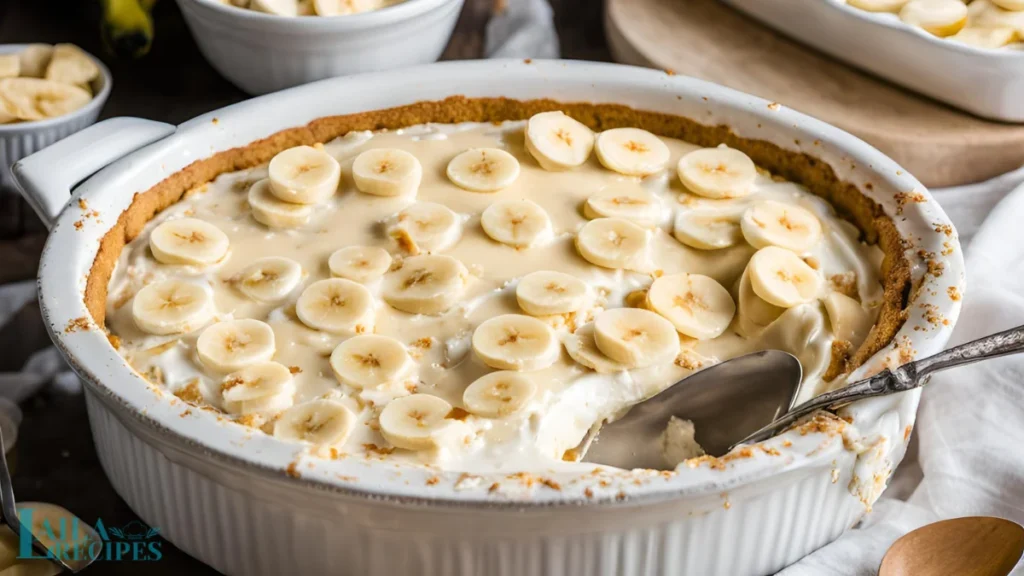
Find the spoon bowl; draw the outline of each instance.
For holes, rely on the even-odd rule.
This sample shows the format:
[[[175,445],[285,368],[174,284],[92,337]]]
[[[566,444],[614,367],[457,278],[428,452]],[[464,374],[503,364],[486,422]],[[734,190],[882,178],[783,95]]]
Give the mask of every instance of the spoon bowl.
[[[916,529],[897,540],[883,558],[879,571],[879,576],[942,576],[954,574],[958,576],[1008,576],[1024,553],[1024,528],[1013,522],[995,517],[966,517],[938,522]]]
[[[696,440],[709,455],[723,455],[737,442],[792,408],[802,377],[802,368],[797,358],[785,351],[767,350],[735,358],[693,373],[660,393],[633,407],[622,417],[610,423],[593,428],[576,450],[585,455],[585,461],[628,469],[637,468],[664,469],[675,464],[666,461],[662,453],[660,438],[672,416],[692,421],[696,430]]]

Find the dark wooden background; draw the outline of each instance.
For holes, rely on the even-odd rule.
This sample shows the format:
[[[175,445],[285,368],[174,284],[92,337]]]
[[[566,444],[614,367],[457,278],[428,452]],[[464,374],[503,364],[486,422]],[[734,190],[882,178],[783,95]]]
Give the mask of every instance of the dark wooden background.
[[[199,54],[174,2],[161,0],[154,9],[155,41],[151,54],[139,61],[116,60],[103,52],[100,42],[96,0],[0,0],[0,43],[73,42],[105,60],[114,75],[114,88],[102,116],[138,116],[177,124],[205,112],[245,99],[245,95],[217,75]],[[17,447],[18,459],[14,477],[14,489],[20,501],[44,501],[63,505],[90,523],[101,517],[107,526],[122,526],[137,517],[113,491],[101,469],[92,444],[82,395],[48,390],[22,404],[25,415]],[[33,216],[11,192],[0,192],[0,284],[35,277],[37,257],[45,235]],[[610,60],[603,33],[601,0],[552,0],[563,58]],[[18,370],[33,351],[49,345],[35,306],[31,304],[0,330],[0,372]],[[484,28],[494,9],[500,9],[504,0],[468,0],[443,59],[482,58]],[[94,575],[175,574],[217,574],[164,542],[164,559],[157,563],[99,562],[87,572]]]

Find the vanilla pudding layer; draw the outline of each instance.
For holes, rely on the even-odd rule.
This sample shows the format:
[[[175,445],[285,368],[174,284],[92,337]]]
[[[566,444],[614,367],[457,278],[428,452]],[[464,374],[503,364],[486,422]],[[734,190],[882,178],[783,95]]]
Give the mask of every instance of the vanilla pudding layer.
[[[582,166],[566,171],[545,171],[524,147],[524,121],[493,124],[422,125],[394,131],[352,133],[324,144],[323,149],[340,163],[342,176],[337,194],[316,205],[307,223],[293,229],[271,229],[253,218],[248,199],[251,186],[268,176],[267,165],[221,175],[157,215],[121,253],[109,287],[105,322],[127,361],[157,387],[196,405],[224,412],[224,417],[278,436],[284,409],[324,398],[343,404],[355,418],[350,432],[332,453],[428,463],[447,469],[470,471],[518,471],[592,465],[561,462],[594,423],[664,389],[694,370],[756,350],[779,349],[796,354],[804,367],[803,400],[823,390],[836,339],[864,341],[864,327],[849,333],[849,319],[836,304],[836,291],[849,295],[870,327],[882,303],[881,250],[860,242],[858,229],[838,217],[828,203],[799,186],[759,172],[749,195],[713,200],[688,192],[675,173],[678,159],[699,148],[680,140],[661,138],[671,154],[665,168],[645,177],[623,175],[603,167],[593,153]],[[328,262],[333,252],[348,246],[380,247],[392,254],[392,271],[411,255],[408,242],[394,232],[398,213],[425,201],[443,205],[458,215],[458,241],[436,252],[455,258],[466,267],[465,290],[455,305],[438,315],[414,314],[395,309],[384,300],[384,279],[367,281],[374,307],[364,332],[389,337],[403,343],[414,365],[398,382],[362,389],[340,381],[330,363],[331,352],[354,334],[334,334],[307,326],[296,313],[296,300],[313,282],[333,277]],[[289,367],[292,377],[287,400],[245,415],[223,398],[224,373],[204,365],[195,348],[205,325],[182,334],[154,335],[141,331],[132,315],[134,295],[145,286],[173,278],[209,288],[215,309],[211,324],[232,319],[257,319],[272,327],[275,345],[273,361]],[[682,273],[712,277],[730,292],[738,310],[726,330],[716,337],[700,340],[679,334],[680,351],[674,360],[636,369],[598,372],[578,363],[566,352],[602,311],[646,305],[646,291],[656,278]],[[484,363],[471,345],[474,331],[483,321],[505,314],[527,315],[517,302],[516,290],[521,277],[536,271],[559,271],[583,280],[591,291],[586,306],[573,313],[540,317],[561,341],[557,360],[542,369],[523,372],[537,389],[513,414],[485,418],[462,402],[467,386],[496,369]],[[681,242],[674,233],[678,215],[698,210],[715,216],[706,225],[736,225],[749,207],[768,200],[804,208],[820,222],[821,238],[799,255],[821,280],[812,300],[785,309],[766,305],[741,279],[756,249],[740,236],[735,245],[719,249],[696,249]],[[660,218],[648,223],[649,251],[637,271],[596,266],[580,256],[575,236],[588,221],[583,208],[589,198],[608,189],[645,190],[658,199]],[[150,235],[161,223],[184,218],[199,219],[219,228],[230,241],[227,255],[210,267],[158,263],[150,249]],[[413,197],[382,197],[362,193],[353,185],[352,165],[356,155],[373,148],[401,149],[413,154],[422,166],[422,181]],[[381,433],[380,413],[392,401],[416,393],[441,397],[454,408],[432,436],[429,448],[411,450],[391,444]],[[534,245],[517,248],[494,241],[481,227],[481,214],[496,201],[526,199],[541,207],[551,221],[551,235]],[[454,185],[446,173],[449,162],[460,153],[477,148],[502,148],[517,159],[521,171],[512,184],[494,193],[473,192]],[[266,257],[285,257],[301,265],[301,282],[280,302],[260,303],[241,291],[242,270]]]

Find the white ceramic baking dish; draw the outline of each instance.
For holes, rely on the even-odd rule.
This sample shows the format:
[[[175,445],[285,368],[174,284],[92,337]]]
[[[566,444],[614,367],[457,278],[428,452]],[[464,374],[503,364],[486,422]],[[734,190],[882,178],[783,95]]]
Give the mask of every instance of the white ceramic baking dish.
[[[437,61],[445,49],[459,16],[464,0],[411,0],[379,10],[352,15],[325,17],[283,17],[226,5],[216,0],[176,0],[202,54],[221,75],[249,94],[262,94],[334,76],[391,69]]]
[[[180,548],[227,574],[321,573],[392,576],[397,574],[594,575],[688,574],[741,576],[773,573],[842,534],[864,515],[903,456],[919,398],[918,391],[857,403],[843,414],[854,422],[840,435],[826,431],[790,431],[768,443],[779,451],[774,457],[757,450],[718,469],[704,466],[669,475],[623,472],[617,474],[551,473],[552,484],[524,482],[524,477],[479,477],[352,458],[324,460],[298,456],[296,446],[219,420],[215,415],[160,396],[128,367],[88,315],[82,292],[101,239],[131,202],[133,196],[197,160],[321,117],[442,99],[454,95],[616,103],[730,126],[737,134],[804,151],[831,165],[841,178],[859,186],[895,219],[922,290],[916,291],[910,317],[892,345],[857,370],[857,376],[875,372],[887,363],[936,352],[944,346],[959,312],[959,300],[948,297],[947,288],[963,289],[963,260],[956,238],[942,232],[950,221],[917,180],[870,146],[843,132],[781,106],[701,81],[640,68],[577,62],[476,61],[439,64],[400,71],[332,79],[245,102],[197,118],[178,127],[136,119],[111,119],[20,162],[14,171],[33,204],[53,227],[39,269],[41,311],[57,346],[86,383],[87,403],[97,450],[113,485],[134,510]],[[924,318],[921,305],[949,321],[935,326]],[[920,249],[934,261],[930,270],[917,257]],[[68,204],[74,184],[108,164],[79,186]],[[81,201],[99,216],[84,219]]]
[[[112,88],[112,76],[106,66],[98,59],[90,55],[101,71],[100,77],[92,83],[93,98],[87,105],[69,114],[40,121],[0,124],[0,189],[16,187],[11,174],[11,167],[16,161],[48,146],[59,140],[96,122]],[[28,45],[22,44],[0,44],[0,54],[18,53]]]
[[[721,0],[795,39],[848,63],[950,105],[989,119],[1012,122],[1024,122],[1024,50],[1009,49],[995,50],[983,49],[936,37],[918,28],[906,24],[890,14],[875,14],[852,7],[840,0]]]

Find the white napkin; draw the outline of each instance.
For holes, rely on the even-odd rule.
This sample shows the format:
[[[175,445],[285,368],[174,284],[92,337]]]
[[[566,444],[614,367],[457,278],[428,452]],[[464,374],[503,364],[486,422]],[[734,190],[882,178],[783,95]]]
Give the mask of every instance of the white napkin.
[[[781,572],[779,576],[874,576],[888,547],[908,531],[941,519],[979,515],[1003,517],[1024,524],[1024,409],[1024,356],[1010,356],[935,375],[924,391],[915,429],[916,457],[911,452],[898,471],[889,492],[880,499],[860,527]],[[1024,186],[998,202],[974,236],[967,249],[967,285],[964,306],[949,345],[955,345],[1024,323],[1024,227],[1020,226],[1024,209]],[[970,206],[975,190],[936,190],[954,221],[963,216],[955,210],[958,205]],[[1007,183],[1004,177],[992,187],[980,189],[985,196],[998,196]],[[1013,574],[1024,575],[1024,566],[1018,566]]]

